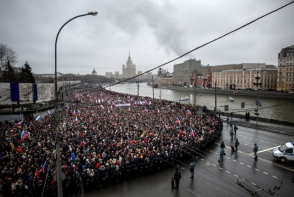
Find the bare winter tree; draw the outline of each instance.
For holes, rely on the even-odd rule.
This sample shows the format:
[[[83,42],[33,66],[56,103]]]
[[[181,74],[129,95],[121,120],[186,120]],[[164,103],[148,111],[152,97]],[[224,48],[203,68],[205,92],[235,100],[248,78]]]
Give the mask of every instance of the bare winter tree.
[[[8,61],[9,62],[11,66],[15,66],[14,65],[17,61],[17,55],[15,51],[11,48],[4,44],[1,44],[0,42],[0,70],[2,71],[7,69],[6,65],[7,65]]]

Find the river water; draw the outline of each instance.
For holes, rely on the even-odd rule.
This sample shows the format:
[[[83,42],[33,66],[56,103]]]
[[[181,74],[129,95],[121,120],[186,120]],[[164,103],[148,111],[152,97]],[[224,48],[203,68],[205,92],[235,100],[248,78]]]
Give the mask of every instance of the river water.
[[[258,107],[259,117],[270,119],[281,120],[290,122],[294,122],[294,101],[292,100],[277,99],[263,98],[259,98],[259,101],[262,105]],[[256,109],[256,98],[252,97],[233,97],[233,95],[229,95],[234,98],[234,102],[227,101],[228,95],[217,95],[217,108],[224,112],[224,105],[229,105],[229,111],[237,114],[241,114],[245,115],[245,112],[249,111],[251,116],[254,116],[254,109]],[[194,92],[188,92],[176,90],[171,90],[156,88],[154,88],[154,98],[160,98],[168,100],[174,101],[178,101],[182,97],[188,96],[189,100],[187,101],[180,101],[183,103],[194,103]],[[208,109],[213,110],[215,106],[215,94],[196,93],[196,105],[204,105],[208,107]],[[137,95],[138,91],[138,86],[134,83],[128,83],[124,84],[119,84],[114,86],[108,87],[106,89],[122,93],[126,93],[130,94]],[[139,83],[139,96],[144,96],[153,97],[153,92],[152,88],[145,83]],[[241,102],[245,102],[245,108],[241,108]]]

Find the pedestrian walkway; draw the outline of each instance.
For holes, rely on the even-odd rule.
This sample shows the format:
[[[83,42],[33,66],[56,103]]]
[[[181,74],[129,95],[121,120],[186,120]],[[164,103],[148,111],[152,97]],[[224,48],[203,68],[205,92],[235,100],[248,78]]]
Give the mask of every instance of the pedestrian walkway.
[[[270,132],[282,134],[287,135],[294,136],[294,126],[284,125],[267,122],[258,121],[242,119],[243,118],[237,118],[233,117],[232,120],[230,117],[230,121],[231,121],[238,126],[246,127],[250,128],[254,128],[258,130],[264,130]],[[222,119],[224,123],[227,123],[227,116],[221,116],[221,120]]]

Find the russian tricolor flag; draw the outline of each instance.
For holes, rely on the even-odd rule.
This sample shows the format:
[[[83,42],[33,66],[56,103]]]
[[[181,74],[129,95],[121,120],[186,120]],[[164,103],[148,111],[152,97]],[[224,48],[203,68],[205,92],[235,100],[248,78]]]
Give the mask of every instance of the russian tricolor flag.
[[[157,107],[156,113],[158,113],[159,115],[160,111]]]
[[[190,127],[190,132],[191,136],[195,137],[195,133],[193,129],[191,128]]]
[[[45,163],[43,165],[41,170],[42,170],[43,173],[46,169],[46,160]]]
[[[21,142],[23,142],[27,136],[28,135],[26,131],[24,129],[21,134],[20,141]]]
[[[36,119],[37,122],[40,122],[41,120],[40,114]]]
[[[190,116],[192,115],[192,114],[190,110],[187,110],[186,114]]]
[[[16,127],[21,127],[23,123],[23,121],[16,123]]]
[[[180,121],[177,116],[175,123],[176,122],[178,124],[180,124]]]

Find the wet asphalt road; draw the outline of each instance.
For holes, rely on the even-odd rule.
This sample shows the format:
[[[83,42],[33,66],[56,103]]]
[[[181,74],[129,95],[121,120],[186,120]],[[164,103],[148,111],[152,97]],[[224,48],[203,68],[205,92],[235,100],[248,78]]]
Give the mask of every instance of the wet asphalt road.
[[[188,169],[189,160],[183,163],[179,163],[179,169],[182,175],[179,189],[171,189],[170,181],[175,171],[176,167],[172,167],[145,177],[136,178],[116,185],[110,186],[104,189],[100,189],[77,196],[92,197],[96,196],[111,197],[161,197],[165,196],[178,197],[189,197],[194,196],[203,197],[216,196],[220,197],[231,196],[252,196],[243,188],[236,183],[238,179],[251,191],[262,190],[258,192],[259,196],[273,196],[267,193],[269,189],[274,191],[274,186],[279,186],[283,180],[280,190],[276,190],[274,196],[289,197],[294,197],[294,183],[292,183],[292,174],[294,170],[294,162],[283,164],[272,157],[272,149],[289,141],[294,141],[293,135],[286,135],[294,132],[294,128],[280,125],[273,125],[265,123],[258,123],[258,127],[248,124],[243,120],[234,119],[238,126],[237,137],[240,143],[239,149],[238,153],[231,153],[230,145],[235,143],[235,138],[231,142],[229,134],[229,127],[225,122],[222,136],[216,143],[207,148],[206,152],[199,152],[194,159],[196,164],[195,173],[195,178],[191,181]],[[219,143],[224,140],[226,147],[226,154],[223,164],[218,164],[219,154]],[[253,160],[253,148],[255,142],[259,147],[258,160]],[[273,130],[274,127],[277,132],[269,132],[266,130]]]

